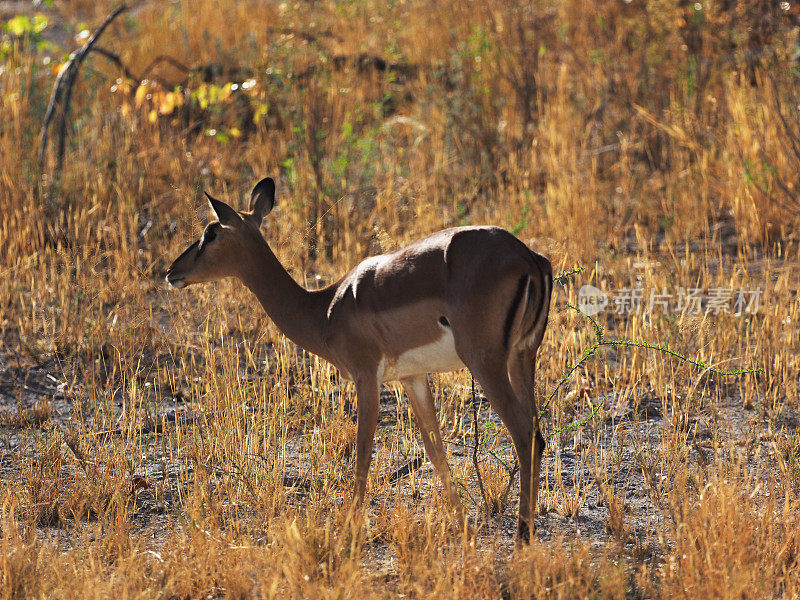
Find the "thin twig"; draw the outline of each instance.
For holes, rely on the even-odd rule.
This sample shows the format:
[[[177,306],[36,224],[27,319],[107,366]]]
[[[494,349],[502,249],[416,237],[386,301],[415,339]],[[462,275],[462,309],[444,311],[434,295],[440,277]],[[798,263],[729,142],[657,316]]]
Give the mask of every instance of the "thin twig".
[[[156,66],[162,62],[166,62],[175,68],[186,73],[190,73],[193,69],[185,65],[173,57],[166,55],[159,55],[152,60],[145,68],[142,73],[142,80],[148,77],[150,73]]]
[[[118,54],[96,44],[93,50],[115,64],[122,70],[126,79],[137,82],[141,81],[140,77],[135,76],[123,62]]]
[[[558,380],[555,387],[540,410],[540,416],[546,413],[550,403],[561,386],[568,381],[571,374],[597,354],[597,350],[602,346],[638,348],[654,350],[673,357],[704,370],[721,376],[725,376],[760,373],[764,372],[764,368],[754,368],[736,369],[729,371],[724,371],[701,361],[694,360],[684,355],[672,350],[661,344],[651,344],[647,342],[639,342],[623,339],[605,339],[604,330],[591,315],[586,314],[578,307],[566,302],[566,307],[576,311],[590,322],[595,334],[596,340],[590,347],[586,349],[580,361],[570,367],[565,375]]]
[[[478,459],[480,440],[478,424],[479,420],[479,410],[481,402],[476,395],[474,378],[471,378],[472,407],[473,411],[473,432],[472,459],[478,481],[480,491],[487,510],[490,510],[490,503],[484,485]],[[519,464],[516,459],[513,467],[509,467],[502,458],[494,452],[488,451],[505,469],[509,474],[509,479],[505,489],[500,499],[499,507],[504,506],[506,498],[512,485],[519,468]],[[444,440],[445,442],[466,447],[466,444],[461,443],[448,440]]]
[[[563,272],[557,276],[553,277],[553,281],[564,284],[566,279],[572,276],[582,272],[586,269],[580,265],[576,265],[576,266],[569,270]]]
[[[472,398],[473,420],[473,428],[474,434],[472,458],[478,481],[480,492],[485,504],[488,510],[489,502],[484,486],[478,460],[479,436],[478,426],[479,402],[476,398],[475,389],[474,378],[471,378],[472,384]]]
[[[725,371],[719,369],[701,361],[691,359],[684,355],[672,350],[661,344],[651,344],[647,342],[637,342],[632,340],[620,339],[609,340],[605,338],[604,329],[592,316],[587,314],[578,307],[566,302],[567,307],[577,312],[589,321],[595,335],[595,341],[590,347],[586,349],[582,358],[568,369],[566,374],[558,380],[555,387],[539,411],[540,417],[547,413],[551,402],[562,385],[567,382],[572,374],[597,354],[598,349],[602,346],[637,348],[654,350],[675,358],[699,368],[706,372],[712,372],[722,376],[764,373],[764,368],[750,368]],[[584,426],[599,413],[600,409],[605,405],[605,398],[587,417],[554,430],[546,437],[548,439],[560,432]],[[555,280],[560,280],[583,270],[580,266],[558,276]]]
[[[508,482],[506,487],[502,495],[500,500],[499,507],[502,509],[505,505],[508,494],[515,479],[515,477],[519,469],[519,462],[515,460],[514,466],[510,474]]]

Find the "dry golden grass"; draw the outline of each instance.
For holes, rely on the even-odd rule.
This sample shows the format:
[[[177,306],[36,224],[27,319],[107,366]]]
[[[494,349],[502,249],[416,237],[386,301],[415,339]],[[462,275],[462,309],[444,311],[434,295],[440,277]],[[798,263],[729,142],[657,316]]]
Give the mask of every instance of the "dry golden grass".
[[[38,135],[58,64],[84,21],[94,28],[114,4],[69,0],[40,8],[51,21],[43,33],[0,35],[0,599],[120,597],[441,598],[707,598],[797,596],[799,491],[800,289],[797,188],[800,183],[795,4],[670,3],[652,0],[581,2],[384,2],[266,3],[253,1],[141,3],[115,22],[100,41],[139,75],[160,54],[194,70],[159,62],[139,90],[98,54],[88,57],[75,92],[66,160],[62,173],[36,171]],[[385,393],[364,518],[347,511],[353,489],[354,393],[330,366],[288,344],[242,286],[226,281],[176,293],[163,284],[164,269],[204,225],[203,188],[238,206],[256,179],[277,177],[279,205],[263,232],[296,279],[312,286],[329,282],[364,258],[450,225],[491,223],[504,226],[551,259],[557,272],[582,263],[587,271],[558,290],[536,371],[542,399],[592,342],[590,327],[564,306],[586,282],[612,293],[638,285],[647,292],[682,288],[763,290],[757,314],[600,313],[609,336],[658,343],[721,369],[761,366],[765,373],[724,379],[643,350],[605,349],[554,395],[544,433],[557,432],[604,402],[595,420],[550,437],[542,477],[539,541],[513,550],[514,488],[502,506],[511,456],[502,426],[482,441],[479,459],[490,508],[481,501],[472,460],[470,376],[465,372],[432,377],[443,432],[469,514],[467,526],[456,521],[428,463],[396,482],[388,475],[424,451],[405,398],[392,387]],[[52,30],[66,31],[67,46],[57,50],[36,45]],[[480,422],[492,422],[486,401]]]

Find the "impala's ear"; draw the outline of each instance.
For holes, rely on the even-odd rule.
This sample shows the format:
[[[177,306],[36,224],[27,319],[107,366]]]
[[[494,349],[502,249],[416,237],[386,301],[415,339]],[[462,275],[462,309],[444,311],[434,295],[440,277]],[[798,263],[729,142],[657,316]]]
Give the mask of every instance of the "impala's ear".
[[[254,188],[251,194],[249,209],[257,225],[260,225],[265,216],[271,211],[274,206],[275,200],[275,183],[272,178],[268,177],[258,182]]]
[[[206,192],[204,192],[209,201],[210,205],[218,220],[223,226],[234,226],[241,223],[241,218],[235,210],[225,203],[214,198]]]

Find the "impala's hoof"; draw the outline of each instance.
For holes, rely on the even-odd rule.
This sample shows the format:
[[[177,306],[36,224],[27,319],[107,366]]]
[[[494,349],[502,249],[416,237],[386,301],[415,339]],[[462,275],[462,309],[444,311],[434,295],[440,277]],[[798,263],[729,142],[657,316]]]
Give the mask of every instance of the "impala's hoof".
[[[518,522],[518,540],[526,544],[530,544],[531,533],[535,534],[535,524],[532,531],[526,521],[520,519]]]

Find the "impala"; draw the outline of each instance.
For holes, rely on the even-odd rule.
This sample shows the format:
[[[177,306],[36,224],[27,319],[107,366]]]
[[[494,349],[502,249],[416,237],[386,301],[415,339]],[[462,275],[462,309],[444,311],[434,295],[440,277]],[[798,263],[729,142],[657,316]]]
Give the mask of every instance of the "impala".
[[[427,374],[469,368],[510,433],[520,465],[520,495],[518,533],[525,540],[534,525],[542,454],[545,444],[539,428],[534,381],[536,355],[546,328],[552,287],[551,263],[502,228],[477,226],[446,229],[419,240],[398,251],[366,259],[329,287],[309,291],[294,281],[260,234],[260,224],[275,204],[275,183],[266,177],[253,188],[248,211],[239,212],[206,194],[217,220],[207,225],[200,239],[184,251],[168,269],[166,280],[175,288],[235,276],[253,292],[271,319],[291,341],[335,365],[343,377],[354,382],[357,395],[357,429],[354,506],[360,506],[364,497],[379,409],[379,388],[383,382],[398,380],[403,384],[422,435],[424,446],[455,509],[461,511],[461,500],[449,471]]]

